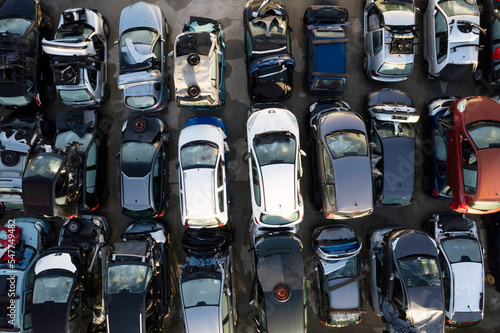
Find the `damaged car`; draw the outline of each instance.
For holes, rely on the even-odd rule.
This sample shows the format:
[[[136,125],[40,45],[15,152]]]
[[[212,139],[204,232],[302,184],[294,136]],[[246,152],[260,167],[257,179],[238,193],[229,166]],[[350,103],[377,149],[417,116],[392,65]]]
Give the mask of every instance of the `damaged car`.
[[[109,98],[109,88],[107,82],[107,39],[109,35],[109,27],[105,18],[94,9],[80,8],[72,8],[64,11],[61,15],[58,27],[53,40],[42,39],[43,53],[50,55],[50,65],[54,73],[54,81],[59,96],[63,103],[73,107],[97,107],[103,104],[105,100]]]
[[[119,24],[119,74],[117,79],[118,87],[121,91],[124,105],[131,111],[144,112],[150,112],[161,111],[168,102],[169,96],[166,57],[167,51],[166,44],[169,32],[168,25],[164,13],[158,6],[142,2],[138,2],[124,8],[121,12]]]
[[[243,13],[243,19],[245,39],[245,59],[247,67],[249,97],[254,100],[263,102],[270,101],[279,101],[289,98],[293,91],[293,73],[295,66],[295,62],[292,56],[289,21],[289,15],[285,5],[280,0],[250,0],[245,5]]]
[[[105,302],[107,318],[107,332],[163,332],[164,319],[169,314],[169,310],[172,303],[169,252],[170,234],[167,226],[159,221],[147,220],[140,220],[131,223],[119,241],[115,243],[108,260],[107,270],[105,274]]]
[[[410,96],[401,90],[385,88],[369,94],[366,108],[368,112],[367,127],[371,141],[374,145],[372,152],[372,162],[375,168],[373,183],[374,199],[377,204],[394,206],[410,204],[413,198],[415,183],[415,172],[416,131],[415,124],[419,119],[419,115]]]
[[[226,101],[225,82],[224,76],[225,70],[225,52],[224,35],[221,23],[212,19],[200,17],[191,17],[189,23],[183,25],[181,34],[176,37],[172,54],[174,55],[174,71],[175,99],[178,106],[194,110],[214,110],[223,107]]]

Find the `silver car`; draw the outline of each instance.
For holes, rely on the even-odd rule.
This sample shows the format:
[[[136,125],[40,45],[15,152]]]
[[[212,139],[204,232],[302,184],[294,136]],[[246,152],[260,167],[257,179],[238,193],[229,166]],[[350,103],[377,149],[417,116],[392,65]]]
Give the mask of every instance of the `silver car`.
[[[364,9],[364,29],[365,51],[363,62],[363,68],[370,79],[379,81],[394,82],[406,80],[413,70],[414,55],[415,49],[414,47],[416,35],[415,28],[415,16],[416,8],[413,0],[367,0]]]
[[[168,94],[166,62],[166,42],[169,32],[168,25],[164,13],[158,6],[142,2],[138,2],[124,8],[121,12],[119,26],[119,41],[115,42],[119,44],[119,75],[117,81],[118,87],[122,92],[123,103],[130,111],[151,112],[159,111],[165,107],[168,101]]]

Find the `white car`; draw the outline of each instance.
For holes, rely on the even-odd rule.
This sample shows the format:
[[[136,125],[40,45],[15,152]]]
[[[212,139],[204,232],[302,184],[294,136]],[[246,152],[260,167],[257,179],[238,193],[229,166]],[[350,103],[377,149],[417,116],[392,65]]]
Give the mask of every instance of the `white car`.
[[[364,9],[364,29],[365,51],[363,62],[363,68],[370,79],[379,81],[390,82],[405,81],[412,72],[414,65],[415,39],[416,35],[415,30],[415,16],[416,8],[413,0],[367,0]]]
[[[475,0],[429,0],[427,8],[423,16],[424,28],[424,61],[423,70],[428,73],[429,78],[438,79],[442,81],[462,81],[472,76],[478,65],[478,54],[480,47],[480,34],[485,32],[479,25],[480,20],[478,7]]]
[[[484,302],[485,294],[483,250],[478,238],[476,223],[462,214],[434,214],[431,220],[431,228],[439,249],[439,259],[443,276],[443,280],[445,303],[445,311],[448,325],[464,327],[476,324],[484,318]]]
[[[109,88],[107,84],[107,39],[109,35],[109,27],[105,18],[95,10],[84,8],[66,9],[62,14],[57,31],[53,40],[42,39],[43,52],[50,55],[50,64],[54,74],[54,80],[59,96],[64,103],[73,107],[96,107],[102,104],[109,96]]]
[[[248,159],[249,163],[249,173],[252,207],[252,217],[250,231],[256,234],[260,228],[273,228],[292,227],[301,222],[304,215],[303,201],[300,192],[300,179],[302,175],[301,156],[306,154],[300,150],[299,137],[299,129],[296,117],[289,111],[285,109],[281,106],[261,109],[253,108],[247,120]]]
[[[179,161],[178,165],[181,218],[184,226],[192,228],[217,227],[225,225],[228,221],[229,190],[228,179],[227,153],[228,149],[225,122],[221,118],[210,116],[200,116],[189,119],[180,133],[178,148]]]

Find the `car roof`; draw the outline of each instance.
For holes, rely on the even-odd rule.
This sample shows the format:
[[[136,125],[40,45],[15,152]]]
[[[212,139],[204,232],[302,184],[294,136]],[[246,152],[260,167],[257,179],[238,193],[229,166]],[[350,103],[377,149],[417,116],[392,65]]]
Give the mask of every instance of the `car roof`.
[[[373,208],[373,201],[370,158],[368,154],[367,156],[348,156],[331,160],[336,180],[337,206],[339,211],[344,212],[351,212],[364,211]]]
[[[295,164],[281,163],[279,164],[272,164],[261,167],[262,183],[265,203],[264,208],[269,213],[293,210],[298,208],[296,204],[297,191],[296,186],[296,181]]]
[[[320,43],[314,45],[315,51],[314,60],[315,66],[314,71],[316,72],[323,73],[346,74],[346,57],[347,41],[344,37],[340,38],[322,37],[315,36],[314,41],[321,41],[336,40],[339,42],[333,43]],[[332,61],[332,57],[336,57],[336,61]]]

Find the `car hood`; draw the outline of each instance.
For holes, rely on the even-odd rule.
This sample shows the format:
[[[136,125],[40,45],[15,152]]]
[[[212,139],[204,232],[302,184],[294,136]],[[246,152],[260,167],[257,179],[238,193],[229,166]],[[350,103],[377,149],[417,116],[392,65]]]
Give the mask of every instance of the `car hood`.
[[[415,15],[413,12],[405,11],[387,11],[383,13],[385,24],[385,25],[400,26],[404,26],[415,25]]]
[[[150,208],[150,173],[143,177],[128,177],[122,173],[122,191],[121,195],[123,196],[123,207],[133,210],[141,210]]]
[[[336,192],[341,194],[337,196],[337,205],[339,210],[343,212],[354,212],[372,209],[373,205],[372,184],[370,160],[368,156],[347,156],[349,157],[338,158],[333,160],[333,166],[336,182]]]
[[[484,284],[483,279],[483,269],[481,263],[472,263],[468,262],[464,263],[460,263],[452,264],[452,269],[454,277],[454,297],[455,295],[454,306],[455,312],[468,312],[481,311],[482,306],[481,301],[484,292],[483,288]]]
[[[214,179],[214,169],[210,168],[199,168],[195,169],[189,169],[184,172],[184,183],[186,206],[186,215],[191,217],[196,216],[200,216],[215,215]]]
[[[201,332],[208,333],[218,333],[221,331],[219,315],[219,310],[218,306],[196,306],[184,310],[184,315],[187,329],[186,332],[193,333]]]
[[[420,328],[427,333],[440,333],[444,331],[444,307],[443,296],[441,287],[415,287],[407,290],[409,301],[409,308],[408,312],[411,318],[409,318],[414,326]]]
[[[144,296],[142,294],[122,293],[107,296],[107,308],[108,332],[142,332],[141,324],[142,326],[141,317],[145,319],[142,301]]]
[[[35,0],[8,0],[1,5],[0,12],[0,17],[8,16],[19,17],[24,17],[34,21],[35,15]]]
[[[43,304],[33,304],[31,308],[31,322],[33,331],[41,333],[65,333],[69,332],[68,311],[68,305],[65,303],[52,303],[49,305]]]
[[[294,164],[272,164],[261,167],[265,205],[265,209],[268,213],[290,211],[296,209],[295,201],[297,196],[296,193],[297,191],[295,187],[296,184],[295,179],[295,168]]]
[[[134,4],[123,9],[121,12],[119,24],[119,36],[125,31],[132,28],[141,27],[151,28],[155,30],[159,33],[161,33],[161,25],[163,22],[161,21],[162,17],[160,8],[154,5],[143,2],[138,2]]]

